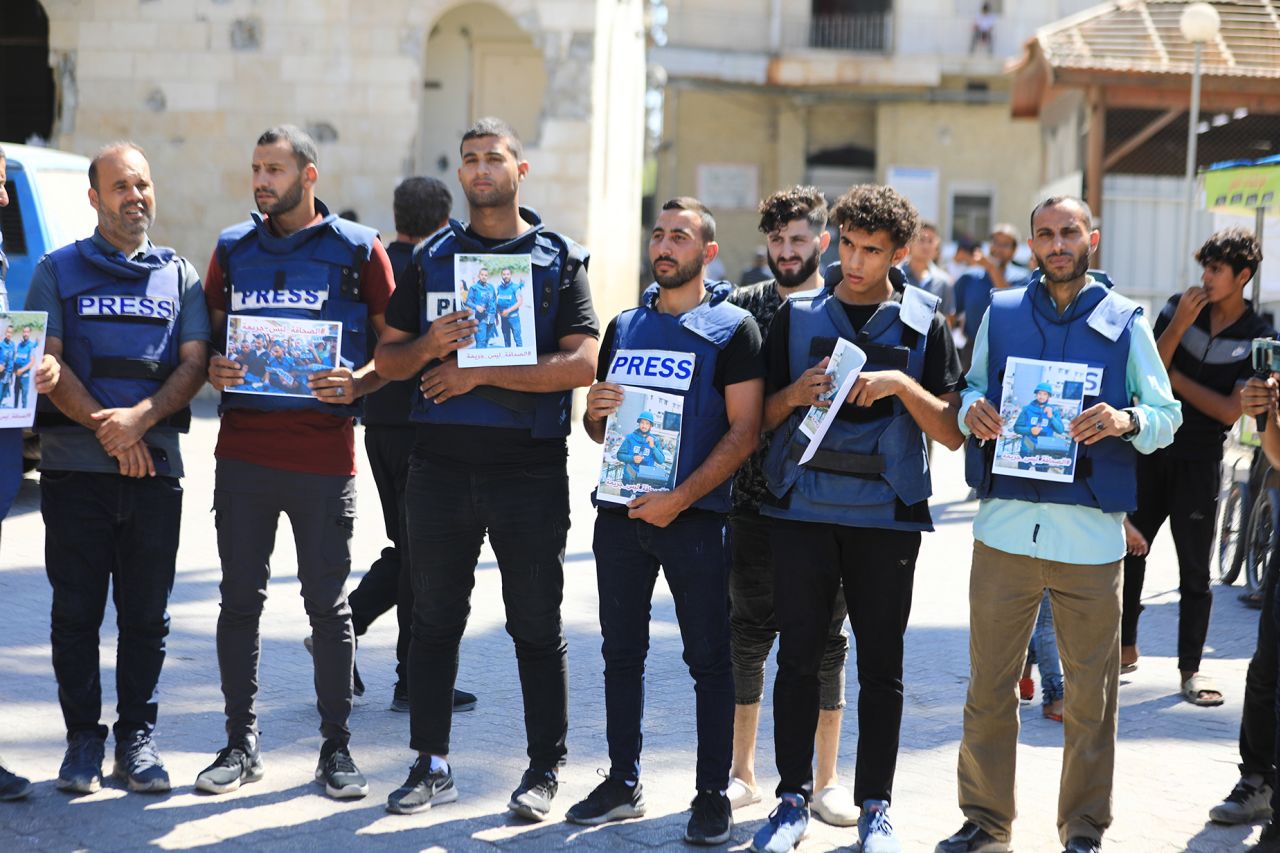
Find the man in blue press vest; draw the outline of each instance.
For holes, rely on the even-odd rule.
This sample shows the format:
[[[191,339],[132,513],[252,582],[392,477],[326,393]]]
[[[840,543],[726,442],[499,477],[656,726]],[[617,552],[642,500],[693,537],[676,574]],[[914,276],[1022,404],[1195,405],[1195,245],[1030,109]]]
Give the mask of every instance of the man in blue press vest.
[[[495,308],[496,297],[494,289],[488,282],[488,268],[481,267],[477,274],[477,281],[468,288],[464,306],[471,310],[479,325],[475,340],[476,349],[488,348],[496,331],[495,326],[496,313]]]
[[[30,371],[34,368],[33,358],[38,346],[38,341],[31,339],[31,327],[22,327],[22,338],[14,345],[13,368],[14,395],[13,408],[25,408],[28,404],[30,377]]]
[[[63,365],[54,391],[38,400],[37,428],[41,435],[41,505],[46,533],[46,565],[52,589],[51,653],[69,745],[55,785],[68,792],[87,793],[99,790],[107,727],[101,724],[101,688],[98,658],[99,634],[109,587],[117,610],[115,761],[113,775],[135,791],[170,791],[170,779],[151,738],[157,721],[157,691],[169,625],[167,602],[174,583],[182,504],[180,436],[190,425],[189,403],[203,382],[210,328],[197,273],[185,259],[150,242],[147,233],[155,218],[155,193],[144,152],[129,142],[104,147],[91,162],[89,201],[97,212],[98,225],[93,236],[49,253],[35,269],[26,309],[48,312],[46,351]]]
[[[377,618],[394,606],[398,624],[396,680],[389,710],[406,713],[410,710],[407,669],[412,628],[412,591],[404,531],[404,493],[415,432],[408,416],[417,392],[414,379],[391,382],[366,398],[363,419],[365,448],[378,492],[386,534],[392,545],[383,549],[349,597],[356,638],[362,637]],[[387,245],[387,254],[396,277],[406,274],[415,246],[447,225],[453,197],[444,183],[434,177],[408,177],[396,187],[392,199],[396,238]],[[474,694],[454,689],[454,712],[473,711],[477,700]],[[357,668],[353,668],[354,689],[357,697],[365,691]],[[370,340],[368,350],[372,359],[377,340]]]
[[[819,713],[819,677],[833,609],[842,584],[857,648],[859,740],[853,799],[862,807],[857,829],[864,853],[894,853],[902,848],[888,817],[896,765],[903,704],[903,637],[910,613],[915,565],[923,531],[933,530],[928,501],[931,490],[925,435],[954,450],[962,441],[954,419],[958,405],[959,363],[936,295],[904,283],[898,268],[917,229],[919,215],[909,202],[889,187],[864,185],[852,187],[831,209],[839,231],[840,277],[826,288],[792,295],[773,318],[766,350],[768,394],[763,428],[774,431],[763,468],[769,490],[760,512],[775,519],[769,532],[775,570],[774,604],[780,637],[774,703],[779,806],[753,840],[752,849],[777,853],[790,850],[803,836],[809,820],[815,731]],[[865,351],[868,360],[811,461],[799,465],[809,441],[798,427],[811,406],[826,406],[833,381],[825,369],[839,338]]]
[[[392,379],[421,378],[410,419],[418,426],[404,498],[414,598],[413,633],[410,656],[410,746],[418,755],[404,784],[389,796],[386,808],[393,813],[411,813],[456,800],[458,795],[448,759],[459,645],[466,626],[477,561],[486,534],[497,558],[506,606],[506,628],[514,641],[523,695],[529,764],[507,807],[529,820],[545,820],[558,787],[558,769],[566,758],[567,714],[566,644],[560,613],[569,512],[566,460],[572,389],[590,384],[596,361],[598,324],[591,302],[584,248],[545,227],[535,213],[519,205],[519,188],[530,168],[517,133],[500,118],[481,118],[461,138],[458,178],[468,203],[469,223],[454,222],[418,248],[389,307],[387,332],[380,336],[376,357],[379,372]],[[536,300],[535,328],[523,330],[536,342],[537,364],[460,367],[454,353],[472,344],[480,326],[470,309],[452,310],[457,254],[515,254],[532,263],[531,299]]]
[[[18,493],[23,474],[23,430],[19,428],[0,429],[0,521],[7,515]],[[10,771],[0,759],[0,802],[23,799],[31,790],[30,781]],[[59,377],[59,364],[53,356],[46,353],[36,373],[36,386],[38,394],[49,394]],[[6,326],[4,341],[0,342],[0,361],[6,365],[6,371],[0,377],[0,388],[6,388],[12,360],[11,326]],[[10,311],[5,283],[8,267],[8,261],[2,249],[4,235],[0,234],[0,311]],[[9,198],[6,187],[7,175],[7,163],[4,151],[0,147],[0,208],[8,206]],[[4,392],[0,390],[0,406],[3,404]],[[6,344],[11,352],[6,353]]]
[[[389,260],[374,230],[331,214],[314,193],[319,177],[317,144],[303,129],[283,124],[261,133],[251,155],[252,184],[257,210],[249,220],[225,229],[218,239],[205,281],[205,296],[220,343],[224,343],[230,316],[260,317],[325,324],[308,328],[331,335],[333,323],[341,326],[341,350],[338,367],[291,375],[290,396],[239,393],[246,382],[246,366],[216,353],[209,361],[208,379],[222,394],[215,474],[214,511],[222,575],[216,639],[228,744],[196,778],[196,789],[219,795],[264,777],[256,702],[259,685],[260,621],[267,593],[279,515],[288,515],[296,544],[298,582],[311,628],[310,643],[322,743],[313,779],[333,798],[365,797],[369,786],[351,756],[349,723],[353,699],[354,634],[345,591],[355,513],[354,418],[362,413],[362,397],[383,385],[368,356],[365,335],[384,330],[383,317],[394,286]],[[288,366],[267,364],[270,382],[282,381]],[[283,342],[271,341],[272,359],[282,359]]]
[[[660,440],[652,432],[655,416],[650,411],[643,411],[637,417],[636,428],[624,438],[617,450],[616,457],[623,465],[623,484],[637,484],[640,480],[640,470],[644,465],[663,464],[666,460]]]
[[[504,269],[501,273],[501,281],[495,294],[495,307],[501,322],[501,329],[505,347],[510,347],[514,344],[517,348],[523,346],[519,313],[523,303],[523,283],[512,281],[512,270]]]
[[[1065,739],[1056,828],[1067,853],[1096,853],[1110,821],[1118,706],[1121,561],[1125,553],[1124,513],[1136,507],[1136,456],[1169,444],[1183,417],[1140,306],[1112,290],[1104,275],[1088,271],[1089,257],[1100,239],[1088,207],[1077,198],[1057,196],[1042,201],[1032,210],[1030,246],[1041,270],[1024,288],[996,290],[976,337],[959,423],[967,437],[965,476],[982,501],[972,529],[975,537],[970,584],[970,639],[971,671],[958,764],[959,800],[965,821],[959,831],[936,845],[936,853],[1002,853],[1009,850],[1015,807],[1015,757],[1019,729],[1017,684],[1044,591],[1048,589],[1067,683],[1064,711]],[[992,474],[995,444],[1001,437],[1001,380],[1010,357],[1084,362],[1099,374],[1098,394],[1084,397],[1084,409],[1071,421],[1068,434],[1078,447],[1072,483]]]
[[[661,567],[672,591],[687,664],[695,682],[697,746],[695,792],[684,840],[704,846],[726,842],[733,826],[727,790],[732,753],[734,702],[727,601],[730,557],[725,536],[731,478],[758,443],[763,386],[759,328],[747,311],[728,302],[732,284],[705,280],[705,268],[718,254],[713,214],[695,198],[676,198],[665,203],[650,235],[649,257],[655,281],[643,294],[641,306],[620,314],[607,329],[596,383],[589,392],[583,424],[594,442],[603,443],[607,418],[626,400],[623,385],[649,388],[684,398],[673,488],[639,495],[625,505],[599,502],[593,545],[597,566],[610,769],[608,777],[565,815],[570,822],[590,825],[639,816],[646,812],[640,777],[645,664],[653,588]],[[654,415],[646,410],[639,417],[652,422]]]

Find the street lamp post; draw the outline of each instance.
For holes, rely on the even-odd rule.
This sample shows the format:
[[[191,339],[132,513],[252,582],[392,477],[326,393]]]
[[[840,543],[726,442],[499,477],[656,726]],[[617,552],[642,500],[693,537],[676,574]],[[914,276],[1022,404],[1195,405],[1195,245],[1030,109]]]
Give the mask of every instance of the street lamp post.
[[[1193,231],[1196,178],[1196,162],[1201,86],[1201,61],[1203,44],[1217,37],[1220,26],[1220,15],[1213,6],[1204,2],[1196,2],[1187,6],[1180,16],[1179,27],[1183,37],[1194,46],[1194,62],[1191,85],[1191,96],[1188,128],[1184,196],[1182,245],[1178,289],[1189,286],[1190,270],[1193,243]]]

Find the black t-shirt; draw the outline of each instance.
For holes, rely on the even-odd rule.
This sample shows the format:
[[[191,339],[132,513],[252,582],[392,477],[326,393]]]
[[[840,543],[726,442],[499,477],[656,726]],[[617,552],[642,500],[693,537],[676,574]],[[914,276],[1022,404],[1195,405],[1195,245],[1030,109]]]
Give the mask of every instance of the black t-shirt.
[[[1189,379],[1219,394],[1231,395],[1237,383],[1246,381],[1252,374],[1251,345],[1252,338],[1275,337],[1275,331],[1248,306],[1240,318],[1215,336],[1211,334],[1211,306],[1205,306],[1192,325],[1207,335],[1208,345],[1192,347],[1185,335],[1175,351],[1171,366]],[[1213,461],[1221,459],[1223,439],[1230,427],[1198,409],[1175,393],[1175,397],[1182,402],[1183,421],[1167,451],[1172,457]],[[1177,293],[1168,301],[1154,323],[1153,332],[1157,340],[1168,327],[1182,296]],[[1215,356],[1211,361],[1206,359],[1208,348],[1213,348]]]
[[[418,424],[415,439],[414,454],[436,463],[463,466],[470,470],[508,470],[513,467],[532,468],[563,465],[568,453],[565,441],[559,438],[533,438],[528,430],[455,424]],[[591,301],[590,286],[586,268],[582,266],[572,282],[561,287],[554,325],[555,339],[580,334],[599,337],[599,324]],[[421,270],[418,264],[410,263],[398,277],[385,317],[388,326],[414,334],[421,334]],[[507,241],[483,238],[468,229],[466,234],[489,249]]]
[[[936,311],[927,336],[923,370],[920,383],[925,390],[936,396],[955,392],[960,388],[962,380],[961,366],[946,320]],[[789,301],[781,306],[774,318],[768,334],[765,352],[767,395],[792,383],[789,352],[790,312],[793,304]],[[868,407],[859,407],[845,403],[836,415],[837,419],[852,422],[863,422],[889,416],[892,411],[892,398],[885,398]],[[899,509],[900,520],[923,524],[932,524],[927,500]],[[875,305],[857,306],[841,303],[854,329],[860,331],[879,306]],[[767,493],[765,501],[777,504],[777,499]],[[896,290],[892,300],[900,302],[901,292]]]
[[[382,388],[365,398],[362,423],[368,426],[409,426],[408,415],[418,383],[416,379],[389,382]],[[415,244],[396,240],[387,246],[387,252],[398,285],[402,272],[409,264]],[[377,341],[371,333],[368,337],[369,358],[372,360]]]

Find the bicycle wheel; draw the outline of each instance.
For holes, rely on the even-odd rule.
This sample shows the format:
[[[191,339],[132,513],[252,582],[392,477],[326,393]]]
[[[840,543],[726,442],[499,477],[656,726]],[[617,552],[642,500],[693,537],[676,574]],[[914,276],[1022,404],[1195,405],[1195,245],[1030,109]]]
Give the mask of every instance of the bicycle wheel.
[[[1252,508],[1246,538],[1246,551],[1244,563],[1246,585],[1252,591],[1258,591],[1262,589],[1269,566],[1275,532],[1273,491],[1265,487],[1259,495]]]
[[[1245,488],[1240,482],[1233,482],[1225,499],[1219,520],[1218,537],[1218,581],[1224,585],[1232,585],[1239,575],[1242,567],[1245,550],[1242,546],[1247,530],[1248,521],[1245,500]]]

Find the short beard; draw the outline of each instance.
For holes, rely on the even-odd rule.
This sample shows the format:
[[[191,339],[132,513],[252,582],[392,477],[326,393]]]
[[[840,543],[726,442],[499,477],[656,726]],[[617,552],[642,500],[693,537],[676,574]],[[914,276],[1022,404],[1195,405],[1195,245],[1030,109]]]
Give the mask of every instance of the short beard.
[[[798,271],[788,273],[781,270],[777,265],[772,255],[767,256],[767,263],[778,285],[789,288],[797,286],[804,283],[812,277],[818,269],[820,264],[820,253],[815,249],[808,258],[804,259]]]
[[[138,221],[126,218],[121,211],[111,211],[103,209],[102,213],[110,225],[110,229],[118,233],[135,237],[146,234],[154,222],[154,213],[148,206],[142,206],[144,217]]]
[[[1045,259],[1037,255],[1036,259],[1045,281],[1056,284],[1074,281],[1084,276],[1089,268],[1089,255],[1087,251],[1078,257],[1070,273],[1052,273]]]
[[[494,188],[486,191],[476,191],[464,188],[464,192],[470,207],[478,209],[497,208],[503,208],[512,206],[516,198],[516,192],[514,188],[507,190],[495,186]]]
[[[687,283],[697,276],[702,271],[703,266],[700,258],[696,258],[685,265],[677,265],[674,271],[664,276],[653,269],[654,278],[661,288],[666,289],[677,288]]]
[[[297,207],[302,202],[303,188],[301,178],[272,203],[264,204],[258,201],[257,205],[259,212],[268,216],[275,216],[288,213]]]

